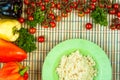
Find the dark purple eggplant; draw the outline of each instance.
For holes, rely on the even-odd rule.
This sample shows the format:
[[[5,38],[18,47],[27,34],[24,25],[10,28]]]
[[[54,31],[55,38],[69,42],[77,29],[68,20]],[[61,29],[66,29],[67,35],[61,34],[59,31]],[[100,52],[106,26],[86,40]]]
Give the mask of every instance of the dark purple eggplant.
[[[6,16],[12,18],[10,17],[17,18],[21,17],[22,13],[23,2],[22,1],[24,0],[0,0],[0,17],[3,18],[5,17],[3,16]]]

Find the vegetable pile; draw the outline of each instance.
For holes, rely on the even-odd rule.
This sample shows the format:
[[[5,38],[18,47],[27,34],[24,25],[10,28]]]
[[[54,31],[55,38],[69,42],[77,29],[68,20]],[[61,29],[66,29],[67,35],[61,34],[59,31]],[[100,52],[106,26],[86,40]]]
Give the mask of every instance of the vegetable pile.
[[[26,40],[22,41],[17,42],[19,43],[14,44],[15,41],[19,40],[20,36],[23,35],[22,33],[21,35],[21,30],[26,28],[22,28],[20,23],[17,20],[13,19],[1,19],[0,22],[0,63],[4,63],[2,68],[0,70],[0,80],[28,80],[28,72],[27,74],[28,67],[23,66],[19,63],[22,61],[26,59],[27,57],[27,51],[24,51],[28,49],[23,49],[16,45],[16,44],[20,43],[18,44],[24,44],[22,43]],[[29,39],[29,43],[31,39],[33,39],[33,35],[30,35],[29,33],[29,35],[25,33],[25,30],[24,33],[24,35],[28,36],[26,37],[27,39],[25,40]],[[28,46],[27,47],[31,49],[32,48],[28,47],[31,45],[31,43],[27,45],[30,45]],[[32,46],[36,46],[34,45],[32,43]],[[28,37],[32,36],[31,38]]]
[[[99,24],[102,26],[107,26],[108,24],[107,18],[107,14],[117,17],[113,19],[112,18],[112,23],[109,27],[113,30],[118,29],[116,30],[120,30],[120,4],[111,2],[110,0],[75,0],[77,1],[71,0],[40,0],[36,1],[32,0],[0,0],[0,18],[8,18],[6,19],[0,19],[0,63],[5,63],[1,69],[0,70],[0,80],[23,80],[27,80],[28,79],[28,75],[27,73],[28,67],[23,66],[19,63],[22,61],[26,59],[27,57],[27,52],[29,52],[29,53],[33,51],[37,48],[35,42],[37,41],[41,43],[45,42],[45,37],[41,35],[37,37],[37,40],[35,37],[33,34],[34,34],[37,32],[36,28],[37,24],[39,24],[44,28],[55,28],[57,22],[61,21],[62,18],[67,18],[74,9],[75,11],[79,17],[83,17],[86,15],[90,14],[90,17],[92,17],[93,21],[95,24]],[[90,22],[86,23],[85,28],[89,30],[93,28],[93,27],[92,23],[88,23]],[[26,15],[27,16],[23,17],[21,16],[23,8],[23,2],[25,5],[25,9],[24,11]],[[20,24],[25,23],[30,26],[27,28],[23,28]]]
[[[88,14],[93,18],[93,22],[101,25],[102,26],[107,26],[108,24],[107,18],[107,14],[113,15],[117,17],[118,18],[120,18],[120,7],[118,3],[115,3],[110,0],[75,0],[77,1],[69,0],[60,0],[62,1],[56,0],[52,0],[54,1],[48,0],[42,0],[38,1],[30,0],[23,0],[24,5],[25,3],[26,8],[24,10],[27,16],[23,18],[24,17],[20,17],[20,16],[22,12],[22,0],[15,0],[9,1],[11,0],[7,0],[5,1],[1,1],[0,8],[1,6],[0,14],[5,15],[11,16],[19,18],[18,20],[22,23],[24,23],[24,22],[28,24],[30,28],[36,27],[37,24],[43,25],[41,26],[45,28],[51,27],[49,28],[55,28],[56,26],[56,22],[58,22],[63,18],[68,17],[73,10],[76,10],[78,16],[81,17],[82,17]],[[119,31],[119,24],[116,24],[112,23],[110,27],[112,29],[118,29]],[[10,12],[13,11],[12,13]]]
[[[55,28],[56,26],[56,22],[60,21],[61,19],[69,16],[69,14],[73,11],[71,10],[76,10],[77,13],[79,17],[82,17],[88,14],[93,18],[93,22],[97,24],[100,24],[102,26],[107,26],[108,24],[107,18],[107,14],[114,15],[118,17],[118,18],[120,17],[120,13],[119,8],[120,8],[118,3],[114,3],[109,0],[75,0],[77,1],[69,0],[60,0],[62,1],[56,0],[52,0],[54,1],[48,0],[42,0],[38,1],[28,0],[24,0],[24,4],[28,7],[25,10],[26,15],[27,13],[27,18],[25,20],[30,27],[35,27],[37,23],[41,24],[43,26],[41,27],[48,28],[48,27]],[[114,24],[111,24],[115,26],[115,29],[119,29],[119,23],[118,25]],[[113,29],[113,27],[111,27],[109,28]],[[39,20],[36,19],[40,18],[39,19]]]
[[[26,71],[28,70],[28,66],[26,67],[21,65],[20,63],[16,62],[8,62],[7,64],[6,62],[0,70],[0,80],[28,80],[28,73]]]

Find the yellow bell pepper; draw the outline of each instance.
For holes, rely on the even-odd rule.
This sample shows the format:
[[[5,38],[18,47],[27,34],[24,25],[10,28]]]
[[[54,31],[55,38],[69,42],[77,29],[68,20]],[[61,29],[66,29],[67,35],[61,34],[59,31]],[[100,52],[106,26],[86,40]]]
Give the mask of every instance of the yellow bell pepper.
[[[20,25],[19,21],[12,19],[1,19],[0,22],[0,38],[8,41],[12,41],[10,42],[17,40],[17,39],[19,36],[19,32],[18,32],[21,28],[21,23]]]

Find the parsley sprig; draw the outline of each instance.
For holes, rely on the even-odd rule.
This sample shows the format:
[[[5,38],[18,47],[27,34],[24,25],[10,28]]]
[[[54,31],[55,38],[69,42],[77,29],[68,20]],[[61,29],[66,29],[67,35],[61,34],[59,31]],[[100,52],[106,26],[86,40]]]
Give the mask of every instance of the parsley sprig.
[[[107,11],[104,9],[99,7],[95,7],[97,8],[91,13],[91,17],[92,17],[94,22],[104,26],[107,26],[108,25],[107,16]]]
[[[36,45],[35,41],[36,41],[35,37],[31,34],[29,34],[28,30],[25,28],[21,28],[19,32],[20,33],[19,37],[15,42],[15,44],[27,52],[31,52],[36,49]]]
[[[31,27],[36,27],[36,25],[42,23],[44,21],[45,17],[45,12],[43,10],[42,12],[40,8],[36,8],[36,10],[33,14],[34,20],[33,21],[29,21],[28,19],[27,24]]]

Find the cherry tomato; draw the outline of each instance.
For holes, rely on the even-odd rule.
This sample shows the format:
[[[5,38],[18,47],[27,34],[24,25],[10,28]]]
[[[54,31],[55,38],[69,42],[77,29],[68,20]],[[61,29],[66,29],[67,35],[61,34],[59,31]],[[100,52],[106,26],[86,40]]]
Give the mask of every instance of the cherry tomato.
[[[110,29],[115,30],[116,29],[116,25],[115,24],[111,24],[113,25],[110,25]]]
[[[86,3],[86,0],[78,0],[78,4],[80,4],[81,5]]]
[[[119,31],[120,29],[120,24],[117,24],[116,27]]]
[[[96,8],[95,4],[91,3],[90,5],[90,9],[93,10]]]
[[[48,25],[43,25],[42,27],[44,28],[48,28]]]
[[[78,14],[79,17],[83,17],[85,15],[83,11],[80,11]]]
[[[25,72],[24,76],[23,76],[25,80],[27,80],[29,76],[27,72]]]
[[[113,8],[116,9],[120,8],[119,7],[119,5],[120,4],[117,3],[113,4]]]
[[[91,23],[87,23],[86,25],[86,29],[90,30],[92,28],[92,24]]]
[[[71,12],[72,10],[72,8],[68,7],[66,8],[66,12]]]
[[[96,2],[98,1],[96,0],[91,0],[91,2],[95,3]]]
[[[40,1],[35,3],[37,4],[35,5],[40,6],[44,4]]]
[[[105,4],[101,3],[99,3],[99,7],[101,8],[104,8],[105,6]]]
[[[32,10],[29,8],[27,8],[26,11],[27,15],[31,15],[32,14]]]
[[[50,23],[50,27],[55,28],[56,27],[56,23],[52,21]]]
[[[68,3],[68,0],[61,0],[65,3]]]
[[[30,4],[33,8],[34,7],[36,6],[35,3],[35,2],[32,1]]]
[[[112,8],[112,4],[108,3],[110,4],[107,4],[106,6],[108,9]]]
[[[118,18],[114,18],[113,20],[112,18],[112,24],[113,22],[116,26],[116,24],[120,24],[120,19]]]
[[[29,0],[24,0],[24,4],[28,5],[29,4]]]
[[[45,5],[41,5],[40,7],[43,12],[45,9]]]
[[[117,12],[117,17],[119,17],[120,19],[120,11]]]
[[[76,8],[78,4],[77,2],[72,2],[70,5],[71,8]]]
[[[21,17],[17,20],[21,23],[24,23],[25,21],[26,20],[22,17]]]
[[[62,15],[61,13],[62,17],[68,17],[68,13],[62,13]]]
[[[33,28],[33,27],[29,29],[29,33],[32,34],[34,34],[36,32],[36,28]]]
[[[45,2],[49,2],[51,0],[42,0]]]
[[[55,8],[55,6],[56,6],[54,2],[51,2],[51,8]]]
[[[56,8],[60,10],[61,9],[61,5],[62,4],[58,3],[56,4]]]
[[[49,10],[48,14],[54,14],[54,11],[50,10]]]
[[[34,19],[34,17],[32,16],[28,16],[28,20],[30,21],[33,21]]]
[[[75,9],[79,11],[83,10],[85,8],[82,6],[77,6]]]
[[[113,14],[112,15],[116,13],[116,10],[113,8],[112,7],[109,11],[109,14]]]
[[[45,42],[45,37],[43,36],[39,36],[38,38],[38,42],[42,43]]]
[[[43,28],[48,28],[49,26],[48,27],[49,23],[45,20],[44,20],[41,25],[42,25]]]
[[[89,8],[85,8],[84,11],[85,14],[89,14],[90,13],[90,9]]]
[[[48,18],[49,18],[53,20],[55,20],[55,15],[53,14],[49,14]]]
[[[57,16],[56,19],[57,23],[58,22],[61,20],[61,16]]]

